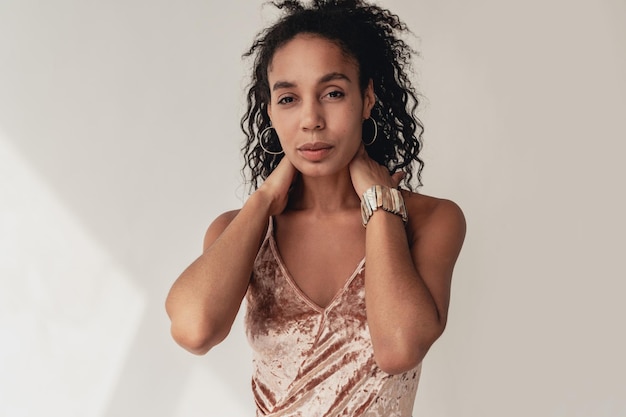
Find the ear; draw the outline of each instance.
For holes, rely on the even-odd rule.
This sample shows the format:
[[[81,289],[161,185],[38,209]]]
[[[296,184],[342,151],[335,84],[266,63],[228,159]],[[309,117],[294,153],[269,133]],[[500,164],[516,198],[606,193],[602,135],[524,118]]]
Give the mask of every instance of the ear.
[[[271,121],[272,117],[272,110],[271,101],[269,101],[266,105],[266,107],[267,113]]]
[[[375,103],[376,99],[373,87],[373,83],[372,79],[370,79],[366,88],[363,94],[363,119],[370,119],[371,111]]]

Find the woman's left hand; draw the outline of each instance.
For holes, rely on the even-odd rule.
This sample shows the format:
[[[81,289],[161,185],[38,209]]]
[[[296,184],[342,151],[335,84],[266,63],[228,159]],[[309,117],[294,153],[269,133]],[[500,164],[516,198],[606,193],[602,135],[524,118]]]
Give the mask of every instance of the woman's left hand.
[[[375,185],[381,185],[396,188],[404,176],[404,172],[400,171],[390,175],[389,171],[386,167],[379,164],[369,157],[363,145],[362,144],[359,150],[351,162],[349,167],[352,183],[357,194],[361,198],[366,190]]]

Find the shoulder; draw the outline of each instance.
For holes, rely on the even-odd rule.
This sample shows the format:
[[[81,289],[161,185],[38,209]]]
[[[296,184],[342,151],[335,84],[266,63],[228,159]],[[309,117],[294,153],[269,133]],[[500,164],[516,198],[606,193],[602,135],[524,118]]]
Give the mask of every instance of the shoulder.
[[[204,239],[204,244],[203,246],[205,250],[215,241],[230,224],[237,215],[240,210],[232,210],[223,213],[213,220],[213,221],[209,226],[205,234]]]
[[[413,243],[423,239],[436,238],[445,240],[451,245],[460,247],[464,239],[466,230],[466,221],[462,209],[454,202],[447,199],[438,198],[408,191],[403,191],[403,195],[409,220],[407,227],[410,238]]]

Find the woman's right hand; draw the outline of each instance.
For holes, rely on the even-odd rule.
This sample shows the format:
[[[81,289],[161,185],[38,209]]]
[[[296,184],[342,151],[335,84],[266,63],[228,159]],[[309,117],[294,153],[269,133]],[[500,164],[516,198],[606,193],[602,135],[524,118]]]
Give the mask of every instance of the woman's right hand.
[[[255,193],[264,196],[269,205],[269,215],[274,216],[283,212],[286,207],[288,200],[288,194],[298,172],[288,159],[287,157],[284,157]]]

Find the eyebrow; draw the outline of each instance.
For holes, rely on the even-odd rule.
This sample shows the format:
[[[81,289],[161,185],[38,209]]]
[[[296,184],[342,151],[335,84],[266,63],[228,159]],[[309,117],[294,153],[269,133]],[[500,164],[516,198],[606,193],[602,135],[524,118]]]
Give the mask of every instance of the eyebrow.
[[[324,83],[335,80],[344,80],[351,84],[351,79],[346,75],[342,73],[336,72],[332,72],[323,76],[318,80],[318,84]],[[272,92],[280,89],[291,88],[295,87],[296,85],[295,83],[288,81],[277,81],[272,87]]]

